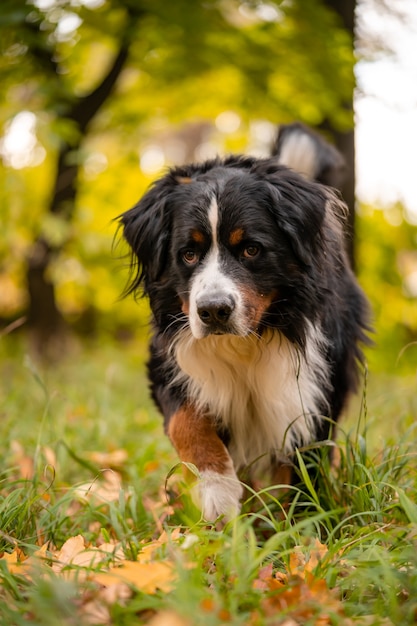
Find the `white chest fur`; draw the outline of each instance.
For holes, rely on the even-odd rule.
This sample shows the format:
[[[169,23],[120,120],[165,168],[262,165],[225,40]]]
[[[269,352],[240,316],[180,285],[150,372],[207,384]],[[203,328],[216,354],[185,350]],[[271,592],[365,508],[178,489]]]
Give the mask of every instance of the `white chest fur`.
[[[229,451],[237,470],[259,459],[268,462],[270,454],[283,459],[294,447],[294,442],[305,443],[314,438],[314,424],[313,415],[319,414],[319,406],[323,406],[327,377],[327,365],[323,355],[324,343],[321,334],[310,325],[305,356],[278,331],[270,331],[259,338],[255,336],[212,335],[202,339],[194,339],[189,331],[185,331],[173,345],[173,353],[182,372],[175,381],[185,385],[189,399],[201,410],[209,413],[230,431],[231,437]]]

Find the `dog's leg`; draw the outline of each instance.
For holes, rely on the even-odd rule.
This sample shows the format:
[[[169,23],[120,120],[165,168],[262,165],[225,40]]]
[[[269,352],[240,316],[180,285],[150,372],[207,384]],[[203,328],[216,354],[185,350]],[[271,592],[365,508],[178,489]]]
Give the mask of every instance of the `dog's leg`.
[[[218,436],[213,423],[210,418],[199,413],[191,406],[185,406],[176,412],[170,420],[168,427],[168,434],[179,455],[181,461],[191,463],[197,467],[200,474],[197,493],[198,504],[201,508],[203,516],[207,521],[213,521],[222,515],[227,519],[234,517],[240,511],[240,500],[243,490],[234,469],[232,460],[225,446]]]

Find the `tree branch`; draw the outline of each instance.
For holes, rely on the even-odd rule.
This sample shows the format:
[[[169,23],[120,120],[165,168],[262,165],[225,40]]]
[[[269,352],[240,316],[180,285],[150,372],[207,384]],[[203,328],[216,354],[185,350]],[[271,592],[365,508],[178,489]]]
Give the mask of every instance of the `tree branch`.
[[[95,116],[99,110],[111,93],[128,57],[129,49],[128,45],[122,43],[118,52],[114,59],[113,63],[108,72],[101,82],[91,93],[86,96],[79,98],[72,108],[67,117],[76,122],[82,134],[85,132],[86,128],[90,122]]]

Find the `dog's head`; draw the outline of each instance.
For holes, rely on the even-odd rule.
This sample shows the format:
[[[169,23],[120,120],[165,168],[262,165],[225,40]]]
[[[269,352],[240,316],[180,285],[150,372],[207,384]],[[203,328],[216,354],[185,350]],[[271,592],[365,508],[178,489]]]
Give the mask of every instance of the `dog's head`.
[[[150,298],[152,308],[159,324],[167,313],[166,324],[188,324],[194,337],[199,339],[211,334],[232,334],[244,336],[271,326],[278,327],[289,334],[294,333],[298,316],[314,315],[320,295],[319,287],[329,239],[338,238],[329,215],[338,201],[331,191],[318,184],[310,182],[270,159],[231,157],[224,160],[217,159],[203,164],[174,169],[158,181],[133,208],[121,217],[124,235],[132,250],[136,271],[130,290],[142,289]]]

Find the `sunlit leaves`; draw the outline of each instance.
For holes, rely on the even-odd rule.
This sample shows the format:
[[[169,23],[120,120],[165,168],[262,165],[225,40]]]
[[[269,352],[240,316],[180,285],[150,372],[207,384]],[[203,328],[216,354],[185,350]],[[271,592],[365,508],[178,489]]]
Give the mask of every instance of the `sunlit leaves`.
[[[179,141],[175,133],[185,122],[202,122],[212,129],[193,152],[184,151],[184,157],[199,159],[221,152],[245,152],[255,147],[251,131],[255,120],[273,123],[299,119],[316,125],[328,117],[338,128],[346,128],[352,121],[342,105],[352,92],[352,41],[331,13],[318,1],[241,3],[237,0],[125,2],[110,0],[103,2],[27,2],[19,0],[3,2],[0,28],[3,54],[0,61],[3,77],[0,99],[0,120],[5,126],[25,107],[36,123],[36,136],[20,162],[28,166],[18,171],[12,168],[13,159],[4,162],[1,198],[5,213],[7,245],[0,245],[0,280],[6,285],[11,304],[0,310],[0,315],[24,314],[27,301],[25,275],[28,247],[42,233],[57,252],[47,273],[56,288],[58,308],[71,321],[93,314],[99,322],[113,308],[125,284],[124,261],[111,253],[116,226],[114,218],[135,203],[157,172],[157,168],[140,170],[141,157],[149,144],[159,147],[171,135],[171,144]],[[72,216],[70,226],[60,218],[46,216],[53,190],[57,151],[64,142],[74,149],[68,156],[78,167],[76,208],[63,213]],[[129,46],[129,57],[115,89],[83,135],[69,112],[99,85],[121,46]],[[225,111],[231,111],[241,122],[233,132],[219,132],[214,120]],[[118,305],[118,320],[125,326],[144,314],[132,304]],[[174,161],[168,148],[160,160],[161,169]]]

